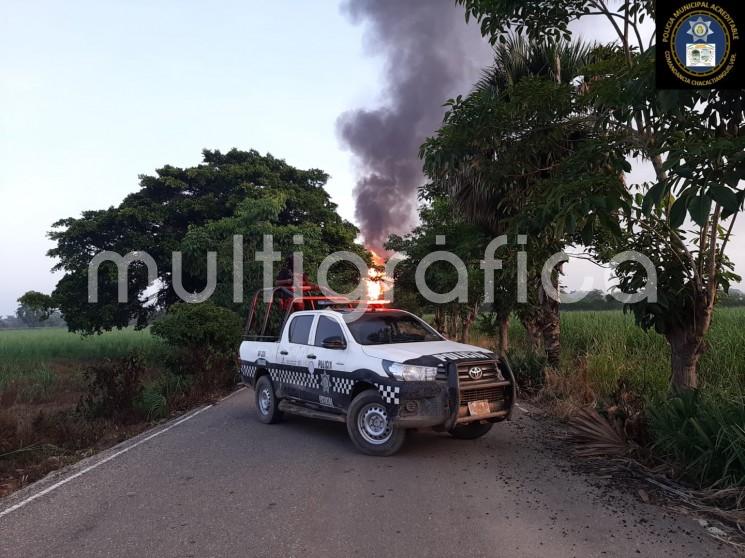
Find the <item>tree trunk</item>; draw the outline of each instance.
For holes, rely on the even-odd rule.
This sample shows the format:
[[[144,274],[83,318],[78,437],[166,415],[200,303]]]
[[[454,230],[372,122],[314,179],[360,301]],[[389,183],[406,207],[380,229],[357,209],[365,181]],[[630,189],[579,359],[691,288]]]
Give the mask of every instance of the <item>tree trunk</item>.
[[[435,330],[446,335],[447,337],[447,333],[445,330],[445,326],[443,314],[442,310],[439,306],[435,308],[433,323]]]
[[[691,319],[679,327],[674,328],[667,332],[666,336],[671,348],[671,377],[670,382],[672,390],[677,391],[696,389],[698,385],[697,378],[697,369],[698,363],[705,349],[705,337],[710,328],[713,311],[715,293],[708,293],[696,300]]]
[[[681,328],[670,331],[666,336],[671,348],[671,386],[675,391],[697,389],[697,366],[700,358],[703,353],[704,343],[703,336],[697,335],[693,328]]]
[[[459,321],[456,314],[455,310],[450,309],[448,316],[448,320],[449,326],[448,328],[449,332],[449,337],[454,339],[458,339],[460,334]]]
[[[476,303],[468,308],[467,314],[463,320],[462,327],[462,336],[461,338],[463,343],[470,343],[470,330],[473,323],[476,319],[480,307],[480,303]]]
[[[506,356],[510,348],[509,331],[509,315],[498,317],[498,329],[497,333],[498,341],[498,351],[502,356]]]
[[[459,334],[458,321],[452,308],[449,306],[445,312],[444,322],[445,324],[445,334],[447,338],[452,339],[459,339]]]
[[[460,340],[461,343],[468,343],[469,341],[470,329],[470,322],[466,321],[464,321],[461,331]]]
[[[550,297],[541,289],[540,295],[541,305],[541,333],[543,340],[543,344],[549,366],[558,369],[560,363],[561,350],[560,337],[560,313],[559,302]]]

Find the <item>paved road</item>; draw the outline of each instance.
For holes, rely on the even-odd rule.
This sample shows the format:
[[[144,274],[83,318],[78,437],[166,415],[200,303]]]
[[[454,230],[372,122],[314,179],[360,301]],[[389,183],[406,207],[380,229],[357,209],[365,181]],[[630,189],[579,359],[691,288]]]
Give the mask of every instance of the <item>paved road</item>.
[[[606,557],[661,556],[730,558],[735,553],[707,536],[696,522],[598,486],[599,480],[570,472],[566,459],[547,449],[545,423],[521,413],[510,423],[500,425],[479,441],[459,441],[442,434],[414,433],[399,456],[373,459],[354,452],[343,425],[295,418],[274,426],[261,425],[254,417],[251,391],[244,390],[178,425],[120,455],[108,451],[96,459],[111,459],[0,518],[0,557],[64,557],[322,557],[362,556],[389,557]],[[43,482],[0,504],[0,512],[56,482],[59,478]],[[91,466],[91,461],[65,475]]]

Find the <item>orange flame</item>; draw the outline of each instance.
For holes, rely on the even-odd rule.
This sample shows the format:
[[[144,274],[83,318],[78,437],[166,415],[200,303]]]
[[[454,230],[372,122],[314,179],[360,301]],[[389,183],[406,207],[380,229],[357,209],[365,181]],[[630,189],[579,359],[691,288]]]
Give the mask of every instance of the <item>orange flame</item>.
[[[379,272],[371,268],[368,272],[368,278],[366,281],[367,292],[367,296],[368,300],[373,301],[378,300],[382,298],[383,290]]]
[[[385,274],[385,273],[374,268],[370,268],[368,271],[368,278],[366,279],[367,297],[369,301],[383,301],[386,289],[386,285],[390,283],[390,279]],[[373,264],[376,266],[382,266],[385,262],[383,258],[372,250],[369,250],[372,255]]]

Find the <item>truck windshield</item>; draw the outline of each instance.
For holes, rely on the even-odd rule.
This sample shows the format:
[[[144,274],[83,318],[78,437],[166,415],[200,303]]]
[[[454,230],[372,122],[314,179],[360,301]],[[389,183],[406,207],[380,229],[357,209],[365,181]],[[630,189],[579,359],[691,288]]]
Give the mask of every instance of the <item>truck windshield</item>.
[[[384,312],[371,312],[363,315],[354,321],[347,324],[350,331],[355,340],[362,345],[373,345],[433,341],[440,341],[444,338],[424,322],[411,315],[398,312],[386,311]]]

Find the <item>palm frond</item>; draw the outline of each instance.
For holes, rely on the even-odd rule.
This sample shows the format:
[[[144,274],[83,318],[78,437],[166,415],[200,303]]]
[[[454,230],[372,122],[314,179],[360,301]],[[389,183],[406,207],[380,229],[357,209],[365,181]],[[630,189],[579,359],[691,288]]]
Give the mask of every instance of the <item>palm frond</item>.
[[[612,426],[608,420],[592,408],[582,408],[574,414],[570,420],[570,427],[573,433],[573,439],[578,444],[577,454],[584,457],[614,456],[619,457],[629,454],[630,448],[629,444],[619,432]]]

